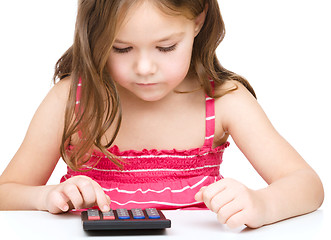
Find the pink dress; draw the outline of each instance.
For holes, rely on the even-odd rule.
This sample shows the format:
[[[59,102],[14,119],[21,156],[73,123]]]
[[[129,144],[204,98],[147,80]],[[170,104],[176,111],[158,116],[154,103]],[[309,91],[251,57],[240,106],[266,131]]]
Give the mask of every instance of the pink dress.
[[[111,209],[124,208],[141,208],[154,207],[159,209],[198,208],[207,208],[203,203],[195,201],[194,197],[201,187],[209,185],[222,178],[219,171],[224,149],[229,146],[228,142],[215,148],[212,148],[215,126],[215,118],[214,99],[206,97],[206,135],[203,147],[186,150],[158,150],[154,149],[150,150],[145,149],[140,151],[130,150],[126,151],[122,151],[115,145],[108,150],[113,154],[120,157],[125,160],[124,168],[121,170],[104,155],[100,152],[95,151],[92,155],[93,160],[100,159],[99,163],[92,169],[87,172],[78,172],[67,168],[67,174],[62,177],[61,182],[77,175],[84,175],[89,177],[98,182],[105,192],[111,197]],[[80,92],[80,87],[78,87],[78,99]],[[79,98],[76,103],[79,104]]]

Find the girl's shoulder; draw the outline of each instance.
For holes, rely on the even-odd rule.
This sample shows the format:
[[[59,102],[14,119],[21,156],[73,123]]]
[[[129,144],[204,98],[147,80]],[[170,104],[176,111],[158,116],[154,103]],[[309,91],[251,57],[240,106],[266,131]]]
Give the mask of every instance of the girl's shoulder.
[[[60,116],[64,115],[64,111],[66,107],[70,89],[71,84],[71,80],[69,76],[68,78],[63,79],[56,83],[55,83],[41,103],[38,109],[37,110],[36,115],[42,115],[45,119],[51,117],[47,115],[56,115]],[[52,114],[48,113],[52,112]]]
[[[222,96],[215,99],[215,113],[217,122],[221,123],[222,127],[225,131],[228,129],[229,125],[234,123],[238,121],[242,118],[251,114],[255,114],[262,111],[262,110],[256,99],[249,91],[244,85],[237,81],[228,81],[215,89],[215,94]]]
[[[54,84],[54,85],[50,90],[46,96],[41,104],[41,105],[45,105],[51,109],[56,110],[57,110],[66,106],[72,81],[70,77],[68,77],[61,80]]]
[[[63,99],[67,99],[70,90],[71,84],[72,82],[71,77],[67,77],[63,79],[62,79],[56,83],[54,85],[50,91],[50,93],[51,93],[60,98],[63,100]]]
[[[33,118],[32,123],[36,123],[36,125],[45,126],[45,129],[50,127],[50,124],[53,124],[53,128],[56,128],[57,125],[59,130],[63,127],[62,124],[69,94],[70,87],[71,83],[71,79],[67,78],[62,80],[58,82],[52,87],[39,106]]]
[[[227,81],[223,84],[215,89],[215,95],[218,96],[222,96],[215,99],[215,103],[220,107],[227,107],[228,105],[237,104],[241,102],[240,104],[250,103],[257,102],[256,99],[244,85],[238,81],[231,80],[233,81]]]

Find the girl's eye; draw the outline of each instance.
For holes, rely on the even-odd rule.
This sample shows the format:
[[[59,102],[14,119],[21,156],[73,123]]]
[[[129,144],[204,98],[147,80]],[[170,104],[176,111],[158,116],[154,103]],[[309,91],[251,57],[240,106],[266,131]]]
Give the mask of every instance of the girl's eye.
[[[167,47],[155,47],[161,52],[170,52],[175,50],[177,46],[177,44],[174,44],[174,45]],[[131,51],[132,49],[132,47],[122,48],[118,48],[113,46],[113,48],[114,52],[124,54],[122,53],[127,53]]]
[[[175,50],[177,46],[177,44],[174,44],[174,45],[167,47],[157,47],[157,49],[161,52],[170,52]]]
[[[113,46],[113,50],[117,53],[129,53],[127,52],[131,51],[132,47],[122,48],[118,48]]]

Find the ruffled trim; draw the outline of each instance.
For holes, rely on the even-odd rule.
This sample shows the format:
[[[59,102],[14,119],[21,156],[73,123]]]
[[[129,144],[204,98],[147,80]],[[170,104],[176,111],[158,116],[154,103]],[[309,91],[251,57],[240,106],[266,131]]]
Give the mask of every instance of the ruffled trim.
[[[231,144],[228,142],[226,142],[221,145],[214,148],[207,147],[205,146],[197,148],[193,148],[188,150],[180,150],[176,149],[168,150],[148,149],[138,150],[127,150],[121,151],[117,145],[115,145],[109,148],[108,151],[116,156],[120,157],[123,156],[133,156],[152,155],[156,156],[163,155],[181,155],[185,156],[190,155],[201,155],[205,153],[216,153],[221,151],[228,147]],[[95,156],[100,157],[105,156],[102,152],[95,150],[94,150],[91,156]]]

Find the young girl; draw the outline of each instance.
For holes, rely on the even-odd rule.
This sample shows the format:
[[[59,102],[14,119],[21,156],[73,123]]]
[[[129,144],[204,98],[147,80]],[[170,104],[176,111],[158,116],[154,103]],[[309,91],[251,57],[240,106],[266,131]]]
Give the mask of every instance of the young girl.
[[[320,179],[312,169],[301,157],[275,130],[257,102],[254,90],[245,79],[223,68],[215,55],[216,48],[224,36],[224,26],[216,0],[175,1],[171,0],[80,0],[79,4],[74,43],[58,61],[54,79],[60,79],[42,102],[30,124],[27,134],[20,148],[0,178],[0,208],[9,210],[20,209],[35,209],[58,213],[96,206],[105,212],[112,208],[156,207],[162,209],[191,208],[208,208],[217,214],[219,222],[235,228],[244,224],[253,228],[316,210],[323,202],[323,189]],[[253,190],[233,179],[223,178],[219,172],[223,153],[229,144],[227,140],[230,135],[253,166],[268,184],[266,188]],[[45,185],[61,156],[67,164],[69,170],[58,185]]]

